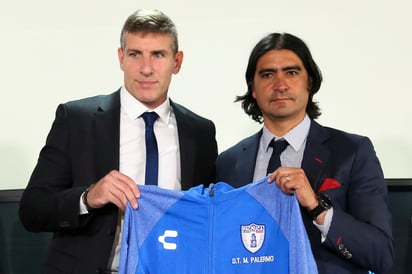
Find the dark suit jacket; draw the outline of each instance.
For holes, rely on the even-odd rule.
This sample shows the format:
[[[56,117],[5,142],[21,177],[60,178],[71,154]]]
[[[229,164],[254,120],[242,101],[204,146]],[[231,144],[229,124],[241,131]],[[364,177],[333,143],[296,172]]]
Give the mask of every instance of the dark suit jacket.
[[[312,120],[301,167],[305,172],[315,191],[319,190],[321,183],[325,181],[339,182],[342,186],[324,191],[332,201],[334,209],[333,219],[325,242],[321,244],[321,236],[319,230],[312,224],[312,220],[306,210],[302,208],[302,215],[311,243],[313,251],[320,273],[330,274],[359,273],[368,273],[367,269],[383,274],[392,264],[394,250],[392,232],[391,216],[386,203],[387,193],[387,186],[384,180],[383,173],[372,144],[368,138],[343,132],[331,128],[323,127]],[[256,134],[247,138],[220,154],[217,160],[217,181],[227,182],[236,187],[244,185],[252,181],[259,143],[261,135],[261,131]]]
[[[79,216],[79,200],[82,192],[91,184],[96,182],[110,171],[119,169],[120,100],[119,91],[109,95],[92,97],[60,105],[57,109],[55,120],[31,177],[20,204],[20,218],[24,226],[31,231],[54,231],[46,264],[47,273],[98,273],[107,267],[116,229],[118,209],[113,205],[108,205],[89,214]],[[208,184],[215,180],[215,162],[217,155],[217,144],[215,138],[215,126],[212,122],[197,115],[180,105],[171,102],[177,122],[180,149],[182,189],[186,189],[199,184]]]

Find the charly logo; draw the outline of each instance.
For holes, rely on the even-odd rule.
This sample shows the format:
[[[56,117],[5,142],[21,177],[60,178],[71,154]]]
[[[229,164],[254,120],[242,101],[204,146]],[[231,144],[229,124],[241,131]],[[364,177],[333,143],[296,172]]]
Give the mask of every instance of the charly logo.
[[[176,243],[169,242],[168,243],[167,238],[175,238],[178,236],[178,232],[174,230],[165,230],[163,235],[159,236],[158,239],[159,242],[162,243],[164,249],[171,250],[175,250],[177,247]]]
[[[252,223],[248,225],[242,225],[241,228],[241,234],[242,242],[245,248],[252,253],[257,253],[255,252],[259,251],[263,244],[265,237],[265,225],[261,225],[253,223]]]

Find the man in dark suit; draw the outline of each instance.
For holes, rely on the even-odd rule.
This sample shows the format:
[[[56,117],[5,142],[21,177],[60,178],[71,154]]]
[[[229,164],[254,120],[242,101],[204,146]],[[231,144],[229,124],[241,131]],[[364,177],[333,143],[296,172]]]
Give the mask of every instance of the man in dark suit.
[[[177,32],[174,23],[164,13],[154,10],[138,10],[127,19],[121,32],[121,46],[118,51],[120,66],[124,73],[124,85],[117,91],[109,95],[97,96],[62,104],[57,108],[55,120],[20,203],[20,217],[23,224],[30,231],[54,231],[46,263],[46,273],[115,273],[118,266],[119,235],[121,231],[121,218],[127,202],[137,209],[140,194],[137,185],[145,183],[145,122],[141,116],[145,112],[155,112],[158,117],[154,124],[158,153],[158,187],[185,190],[193,186],[212,182],[215,178],[215,162],[217,154],[214,122],[199,116],[168,98],[168,90],[172,75],[178,73],[183,59],[183,54],[178,48]]]
[[[263,124],[263,128],[257,133],[243,140],[219,155],[217,161],[217,180],[227,182],[236,187],[241,186],[270,174],[268,181],[274,182],[286,193],[297,197],[319,272],[325,274],[366,273],[370,270],[379,273],[387,272],[393,262],[394,250],[392,234],[391,216],[386,203],[387,189],[381,167],[371,142],[367,137],[361,136],[322,126],[314,121],[320,114],[320,109],[313,99],[314,94],[319,90],[322,79],[321,73],[305,43],[297,37],[286,33],[272,33],[263,38],[254,48],[250,56],[246,74],[248,90],[246,94],[237,98],[246,113],[256,121]],[[286,148],[271,160],[271,154],[286,139]],[[280,160],[281,166],[268,168],[276,159]]]

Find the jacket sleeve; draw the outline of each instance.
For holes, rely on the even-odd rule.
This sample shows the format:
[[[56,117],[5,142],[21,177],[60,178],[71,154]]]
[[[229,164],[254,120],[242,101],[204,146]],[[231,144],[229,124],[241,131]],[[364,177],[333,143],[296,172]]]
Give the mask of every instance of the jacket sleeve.
[[[387,187],[380,164],[371,142],[367,137],[363,137],[358,143],[357,149],[348,173],[349,174],[349,186],[346,195],[346,204],[338,203],[334,203],[334,213],[331,225],[325,243],[329,248],[353,263],[364,267],[376,273],[383,273],[387,272],[393,263],[394,255],[394,246],[392,234],[392,221],[390,212],[387,205]],[[331,197],[334,191],[340,190],[330,190]]]
[[[70,165],[68,129],[68,113],[65,105],[59,105],[56,111],[55,119],[44,146],[41,151],[36,165],[20,202],[20,208],[19,212],[21,221],[25,228],[31,231],[55,231],[61,229],[69,229],[78,227],[80,219],[79,214],[79,201],[81,194],[87,187],[73,187],[73,178]]]

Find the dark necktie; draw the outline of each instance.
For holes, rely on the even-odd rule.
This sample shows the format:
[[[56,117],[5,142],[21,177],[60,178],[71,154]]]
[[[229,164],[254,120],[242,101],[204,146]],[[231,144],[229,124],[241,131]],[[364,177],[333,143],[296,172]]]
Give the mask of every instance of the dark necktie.
[[[268,174],[274,171],[279,167],[281,166],[280,155],[286,148],[288,146],[288,142],[287,141],[283,139],[276,141],[273,138],[269,145],[270,146],[273,148],[273,151],[270,159],[268,164],[267,173]]]
[[[145,128],[146,155],[146,160],[145,183],[147,185],[157,185],[158,177],[158,150],[157,143],[153,128],[154,123],[159,116],[154,112],[146,112],[141,115],[144,120],[146,125]]]

